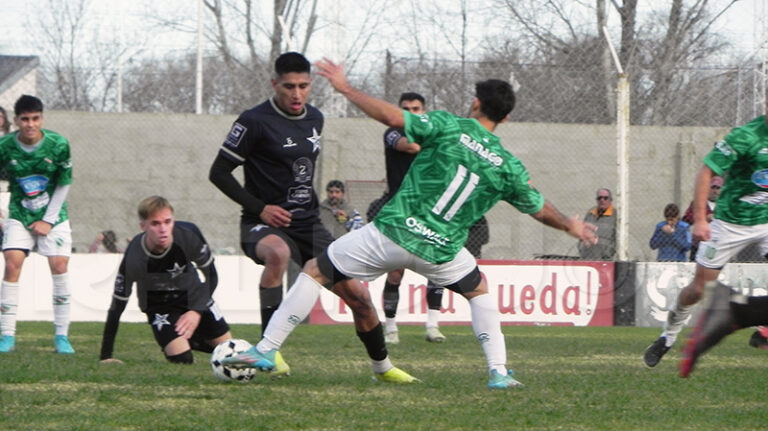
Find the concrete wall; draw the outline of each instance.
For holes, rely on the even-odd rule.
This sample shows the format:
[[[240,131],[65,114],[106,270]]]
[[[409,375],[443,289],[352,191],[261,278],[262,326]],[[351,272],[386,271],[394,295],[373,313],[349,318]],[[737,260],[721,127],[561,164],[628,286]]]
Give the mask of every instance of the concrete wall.
[[[69,198],[76,248],[83,250],[99,230],[115,229],[122,238],[137,233],[136,203],[149,194],[162,194],[174,203],[178,218],[193,220],[199,224],[215,249],[239,252],[238,231],[239,208],[214,187],[207,179],[210,166],[235,117],[185,114],[131,114],[60,112],[52,111],[45,114],[45,126],[71,139],[76,179]],[[523,161],[530,172],[535,186],[565,214],[582,216],[594,203],[594,191],[602,186],[616,190],[617,178],[615,128],[611,126],[525,123],[502,124],[497,131],[506,147]],[[656,260],[647,243],[668,202],[677,202],[684,211],[692,197],[692,184],[702,157],[728,130],[715,128],[632,127],[630,147],[630,260]],[[316,178],[316,186],[323,185],[331,179],[379,181],[385,178],[382,137],[385,126],[368,119],[327,119],[323,137],[323,148]],[[575,242],[564,234],[544,227],[501,202],[489,214],[491,241],[484,249],[484,258],[528,259],[538,254],[577,255]],[[357,201],[353,190],[352,202],[364,213],[368,198]]]

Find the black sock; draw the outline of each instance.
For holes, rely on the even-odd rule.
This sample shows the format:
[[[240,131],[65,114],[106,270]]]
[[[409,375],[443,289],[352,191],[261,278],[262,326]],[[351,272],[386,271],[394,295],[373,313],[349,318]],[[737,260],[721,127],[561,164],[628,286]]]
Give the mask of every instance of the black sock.
[[[429,309],[434,310],[440,310],[442,302],[442,298],[444,290],[444,288],[436,285],[432,281],[428,281],[426,297]]]
[[[282,301],[283,293],[283,286],[281,285],[271,288],[266,288],[260,285],[259,289],[261,312],[261,320],[262,336],[272,316]]]
[[[749,297],[746,304],[735,302],[730,303],[734,317],[738,325],[743,328],[768,324],[768,296],[760,296],[756,297]]]
[[[365,346],[369,357],[374,360],[380,361],[386,358],[388,354],[384,338],[382,326],[380,322],[375,328],[368,332],[357,332],[358,336]]]
[[[383,306],[384,312],[386,317],[391,318],[395,318],[399,300],[399,284],[393,284],[389,282],[385,282],[383,294]]]

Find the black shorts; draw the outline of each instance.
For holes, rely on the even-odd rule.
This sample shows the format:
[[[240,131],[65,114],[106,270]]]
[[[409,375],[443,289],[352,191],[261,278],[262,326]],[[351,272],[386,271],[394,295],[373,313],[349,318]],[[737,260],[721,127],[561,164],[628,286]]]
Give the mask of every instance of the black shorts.
[[[278,229],[264,224],[247,223],[241,224],[241,245],[243,252],[255,262],[263,266],[264,262],[256,256],[256,245],[265,237],[273,234],[279,236],[289,247],[291,251],[291,259],[301,266],[311,259],[320,255],[335,239],[317,218],[314,223]]]
[[[186,311],[174,310],[167,310],[167,312],[147,312],[146,314],[148,321],[152,328],[153,334],[158,344],[163,348],[173,340],[179,337],[175,329],[175,325],[181,316]],[[192,337],[204,340],[211,340],[220,337],[230,330],[230,328],[215,303],[202,313],[199,324]]]

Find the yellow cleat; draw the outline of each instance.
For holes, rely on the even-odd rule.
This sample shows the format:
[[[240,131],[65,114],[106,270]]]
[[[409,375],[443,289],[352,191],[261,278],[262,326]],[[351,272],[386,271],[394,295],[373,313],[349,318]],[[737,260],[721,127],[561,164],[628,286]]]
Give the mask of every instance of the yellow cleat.
[[[278,350],[275,354],[275,368],[268,373],[272,379],[279,379],[290,375],[290,367],[285,361]]]
[[[375,380],[380,382],[402,384],[418,383],[422,381],[410,375],[397,367],[394,367],[389,370],[383,373],[379,374],[375,374]]]

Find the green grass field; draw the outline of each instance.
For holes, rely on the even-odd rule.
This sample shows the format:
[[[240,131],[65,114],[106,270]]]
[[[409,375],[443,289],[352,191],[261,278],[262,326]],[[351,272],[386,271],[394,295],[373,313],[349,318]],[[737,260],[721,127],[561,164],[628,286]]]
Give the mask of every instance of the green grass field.
[[[640,328],[505,327],[509,363],[526,388],[496,392],[485,387],[487,377],[483,356],[468,326],[442,326],[448,340],[443,345],[424,342],[422,326],[401,326],[401,344],[389,348],[393,363],[423,380],[422,384],[399,386],[372,382],[368,359],[351,326],[304,325],[295,331],[282,350],[294,373],[288,378],[274,382],[261,373],[248,384],[220,382],[212,376],[206,354],[195,353],[195,364],[190,366],[166,364],[146,324],[121,324],[115,356],[127,362],[123,365],[97,363],[102,323],[74,323],[70,335],[78,354],[71,356],[53,354],[51,322],[20,322],[15,353],[0,355],[0,429],[13,430],[405,430],[417,429],[446,430],[765,430],[768,426],[768,411],[765,394],[768,352],[747,347],[748,331],[731,336],[704,357],[690,379],[682,379],[676,376],[681,341],[656,369],[646,369],[641,360],[642,351],[658,334],[658,329]],[[254,341],[260,332],[259,326],[233,325],[234,336]]]

